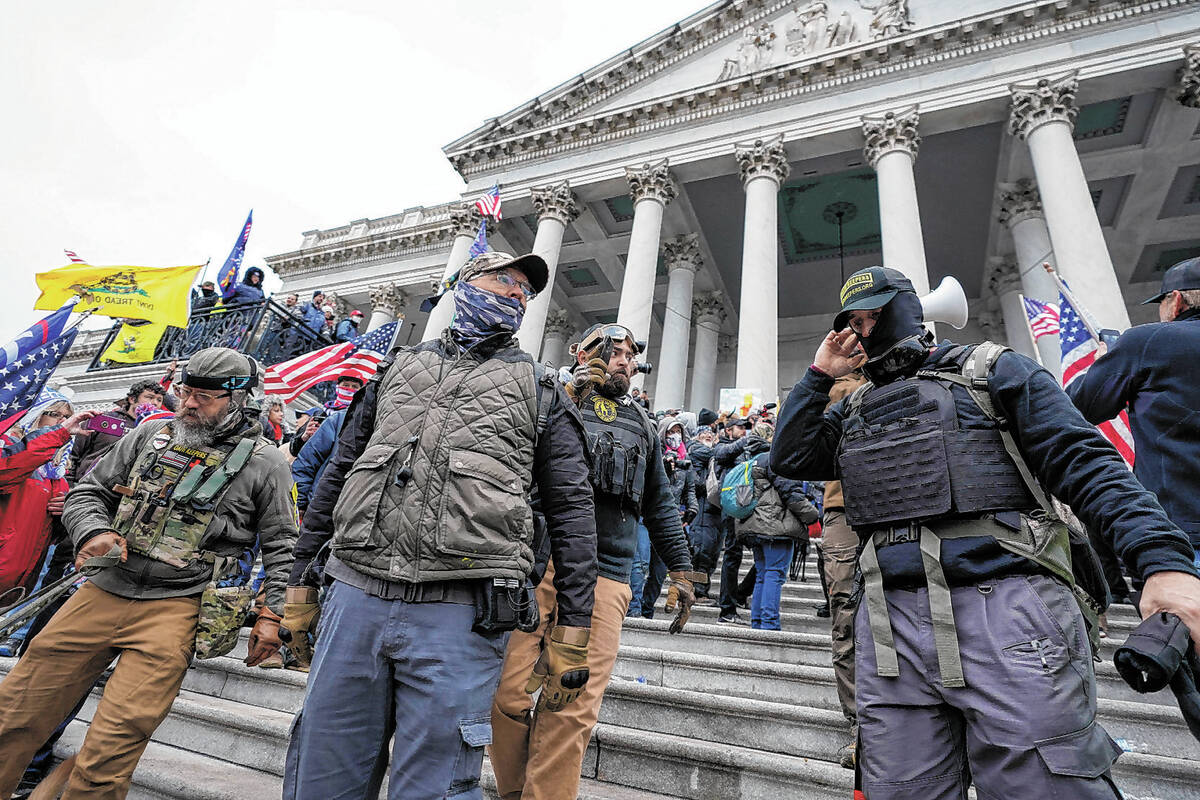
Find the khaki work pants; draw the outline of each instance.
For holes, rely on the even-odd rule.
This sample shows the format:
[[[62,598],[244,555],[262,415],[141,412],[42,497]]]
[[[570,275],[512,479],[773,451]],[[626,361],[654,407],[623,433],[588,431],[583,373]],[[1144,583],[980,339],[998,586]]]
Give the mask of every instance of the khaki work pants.
[[[582,762],[618,652],[621,627],[631,599],[630,585],[602,577],[597,578],[588,655],[590,678],[583,693],[562,711],[533,713],[532,697],[524,690],[547,637],[556,607],[552,565],[536,591],[542,622],[534,633],[515,631],[511,634],[492,710],[493,738],[489,754],[502,800],[575,800],[578,792]]]
[[[120,658],[105,687],[63,795],[64,800],[120,800],[126,796],[133,772],[153,732],[167,715],[191,660],[199,605],[199,597],[140,600],[122,599],[88,583],[79,589],[32,642],[28,651],[0,685],[0,797],[10,797],[34,753],[91,687],[115,656]]]
[[[839,701],[843,713],[852,723],[856,720],[855,680],[855,638],[854,627],[855,609],[851,603],[854,586],[855,568],[857,556],[858,536],[847,523],[845,513],[840,510],[829,510],[824,513],[822,549],[824,554],[824,566],[829,595],[833,664]]]

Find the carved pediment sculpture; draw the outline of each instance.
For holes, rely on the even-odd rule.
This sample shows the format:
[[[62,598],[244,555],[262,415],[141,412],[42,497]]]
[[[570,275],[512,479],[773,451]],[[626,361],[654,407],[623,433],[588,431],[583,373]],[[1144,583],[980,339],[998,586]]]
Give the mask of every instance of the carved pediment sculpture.
[[[906,0],[881,0],[873,5],[866,3],[862,0],[858,0],[860,6],[874,13],[869,28],[873,39],[886,38],[912,29],[912,24]]]
[[[737,45],[736,58],[726,59],[719,80],[723,80],[741,75],[749,74],[769,66],[773,58],[776,35],[773,23],[764,22],[748,26],[743,30]]]

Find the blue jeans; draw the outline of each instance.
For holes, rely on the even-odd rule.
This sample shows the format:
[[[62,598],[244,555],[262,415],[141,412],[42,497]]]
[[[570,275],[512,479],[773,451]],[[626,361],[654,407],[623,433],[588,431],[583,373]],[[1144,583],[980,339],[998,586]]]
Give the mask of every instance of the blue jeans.
[[[641,616],[652,619],[654,615],[655,604],[660,594],[669,569],[659,556],[655,549],[651,546],[651,556],[649,570],[644,585],[641,604]]]
[[[755,539],[752,544],[757,575],[751,603],[751,627],[756,629],[773,630],[781,630],[780,615],[781,592],[792,557],[793,543],[791,539]]]
[[[631,567],[630,582],[632,597],[627,616],[642,616],[642,598],[645,583],[649,574],[649,567],[651,555],[651,545],[647,528],[639,521],[637,527],[637,543]]]
[[[389,800],[481,799],[480,774],[485,745],[491,742],[490,713],[508,635],[483,636],[472,631],[475,606],[451,603],[415,603],[377,598],[345,583],[335,582],[325,600],[303,708],[294,720],[286,759],[283,797],[287,800],[357,800],[377,796],[388,764],[387,744],[394,733],[388,794]]]

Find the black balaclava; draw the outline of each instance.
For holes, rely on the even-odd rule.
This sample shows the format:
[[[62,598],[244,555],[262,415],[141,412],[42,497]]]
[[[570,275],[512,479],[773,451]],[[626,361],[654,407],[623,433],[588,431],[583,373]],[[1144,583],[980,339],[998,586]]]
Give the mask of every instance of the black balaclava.
[[[867,377],[877,386],[900,378],[912,376],[924,361],[933,342],[932,336],[923,326],[923,311],[919,299],[914,292],[902,291],[881,308],[880,315],[867,338],[857,337],[869,360],[862,367]]]

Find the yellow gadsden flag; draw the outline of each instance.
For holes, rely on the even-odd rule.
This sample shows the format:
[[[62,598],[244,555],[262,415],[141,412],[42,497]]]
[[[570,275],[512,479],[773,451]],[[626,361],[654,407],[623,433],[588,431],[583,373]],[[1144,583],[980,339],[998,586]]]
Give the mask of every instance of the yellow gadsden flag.
[[[135,364],[148,362],[153,360],[157,345],[168,327],[167,323],[140,322],[135,324],[124,323],[113,341],[105,350],[100,359],[116,363]]]
[[[79,263],[36,274],[36,281],[42,293],[34,305],[35,309],[58,309],[75,294],[83,298],[74,310],[82,312],[93,308],[99,315],[142,320],[181,327],[187,327],[190,307],[190,287],[202,265],[169,267],[111,266],[95,266]]]

